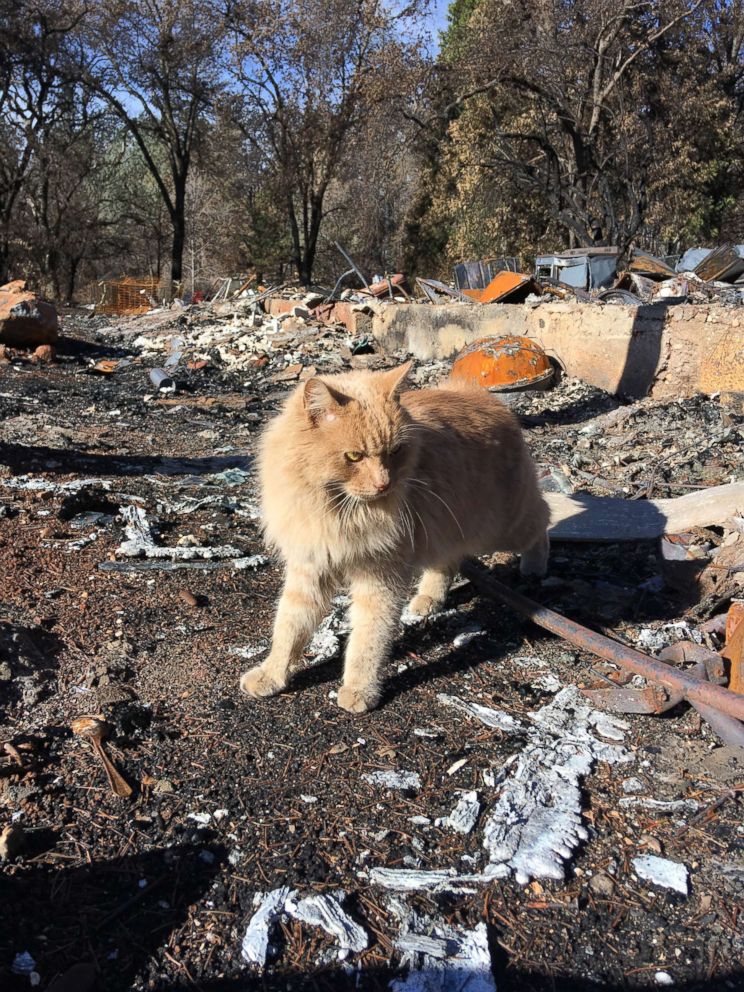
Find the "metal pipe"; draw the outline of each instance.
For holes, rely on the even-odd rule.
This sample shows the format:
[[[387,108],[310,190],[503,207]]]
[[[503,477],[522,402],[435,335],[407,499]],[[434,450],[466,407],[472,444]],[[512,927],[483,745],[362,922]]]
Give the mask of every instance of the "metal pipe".
[[[630,647],[591,630],[541,605],[500,583],[471,561],[465,561],[459,570],[481,591],[505,603],[537,624],[579,647],[672,690],[681,690],[688,701],[702,704],[740,720],[744,720],[744,696],[717,685],[697,679],[681,670],[673,668]]]
[[[150,379],[154,386],[161,391],[168,391],[175,390],[175,382],[163,369],[155,368],[149,372]]]

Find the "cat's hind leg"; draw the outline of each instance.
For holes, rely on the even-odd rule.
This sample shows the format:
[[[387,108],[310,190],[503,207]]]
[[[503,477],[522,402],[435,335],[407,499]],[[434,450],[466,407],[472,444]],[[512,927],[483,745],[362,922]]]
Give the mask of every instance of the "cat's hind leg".
[[[426,569],[423,573],[419,582],[416,594],[408,605],[408,609],[413,615],[426,616],[441,609],[444,604],[451,582],[457,570],[457,566],[434,569]]]
[[[381,695],[382,669],[389,656],[391,646],[398,628],[399,619],[410,576],[388,575],[367,574],[355,577],[351,583],[352,604],[350,610],[351,631],[347,645],[343,683],[338,694],[338,706],[354,713],[362,713],[374,708],[378,703]]]
[[[270,653],[262,663],[244,673],[240,680],[240,690],[253,698],[268,697],[278,694],[286,687],[292,666],[298,662],[304,649],[321,618],[328,609],[335,587],[327,576],[319,576],[313,567],[294,564],[288,566],[284,586],[277,609]]]
[[[533,576],[541,578],[546,575],[548,568],[548,562],[550,547],[550,542],[547,532],[544,532],[536,543],[521,553],[520,560],[520,573],[525,576]]]

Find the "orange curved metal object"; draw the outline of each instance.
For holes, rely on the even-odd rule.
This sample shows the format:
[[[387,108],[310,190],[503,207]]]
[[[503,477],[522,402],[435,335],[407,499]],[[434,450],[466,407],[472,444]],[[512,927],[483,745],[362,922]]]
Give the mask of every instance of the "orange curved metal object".
[[[453,365],[451,379],[477,385],[490,390],[503,391],[538,388],[553,377],[553,368],[545,352],[532,339],[519,336],[505,336],[497,338],[484,338],[471,343],[460,352]]]

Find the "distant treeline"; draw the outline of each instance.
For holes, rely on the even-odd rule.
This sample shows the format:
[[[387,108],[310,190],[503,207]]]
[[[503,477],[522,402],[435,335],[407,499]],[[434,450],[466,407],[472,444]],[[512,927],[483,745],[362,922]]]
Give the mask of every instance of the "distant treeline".
[[[744,241],[744,0],[454,0],[436,52],[426,42],[427,0],[404,5],[371,0],[25,0],[0,0],[0,282],[24,276],[58,299],[72,299],[96,279],[124,274],[151,275],[187,291],[221,275],[254,272],[266,281],[330,282],[347,265],[332,245],[339,240],[368,275],[404,269],[409,275],[446,276],[455,261],[515,254],[528,267],[537,252],[596,244],[637,245],[663,255],[716,240]]]

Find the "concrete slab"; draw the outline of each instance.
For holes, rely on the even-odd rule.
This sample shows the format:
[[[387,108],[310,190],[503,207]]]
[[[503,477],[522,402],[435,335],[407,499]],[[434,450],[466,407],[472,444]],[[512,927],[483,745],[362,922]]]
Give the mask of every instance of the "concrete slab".
[[[601,388],[633,398],[649,395],[660,398],[723,390],[744,390],[744,310],[715,306],[653,304],[639,307],[555,302],[536,305],[472,305],[387,304],[373,319],[373,334],[385,350],[405,349],[421,360],[452,358],[465,345],[483,336],[515,334],[532,337],[570,374]]]

